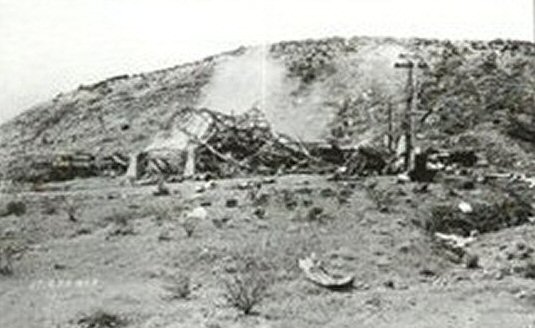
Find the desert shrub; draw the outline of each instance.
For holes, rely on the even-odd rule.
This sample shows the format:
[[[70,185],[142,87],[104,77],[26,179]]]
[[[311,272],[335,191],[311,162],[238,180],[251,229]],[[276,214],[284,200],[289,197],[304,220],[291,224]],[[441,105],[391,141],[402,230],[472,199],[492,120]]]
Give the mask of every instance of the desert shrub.
[[[532,260],[528,261],[527,261],[524,268],[523,276],[528,279],[535,279],[535,262]]]
[[[264,208],[260,207],[256,207],[253,211],[253,215],[260,219],[264,219],[266,214],[266,212]]]
[[[162,222],[171,221],[172,217],[172,215],[171,210],[167,207],[163,206],[159,206],[154,208],[154,212],[155,218],[156,221],[161,223]]]
[[[130,235],[134,234],[134,227],[130,223],[129,219],[131,218],[131,213],[127,212],[118,212],[106,217],[105,220],[114,226],[110,232],[110,236],[125,235]]]
[[[315,207],[310,208],[305,216],[305,220],[308,222],[313,222],[324,223],[328,222],[332,218],[330,215],[326,214],[323,207],[313,206]]]
[[[178,274],[169,278],[167,283],[164,287],[170,294],[171,299],[187,299],[190,295],[192,291],[191,286],[191,279],[189,275],[183,274]]]
[[[291,210],[295,209],[296,206],[297,208],[298,203],[296,195],[291,191],[287,189],[283,189],[280,194],[282,198],[282,202],[283,202],[286,208],[286,209]]]
[[[48,198],[45,198],[43,201],[42,205],[42,210],[43,214],[48,215],[52,215],[57,213],[58,209],[58,207],[56,203],[52,200]]]
[[[306,216],[307,221],[319,221],[322,214],[323,214],[324,210],[322,207],[312,207],[308,212]]]
[[[257,193],[253,196],[251,196],[252,202],[254,206],[266,206],[269,202],[270,195],[265,193]]]
[[[106,217],[105,220],[114,224],[117,226],[124,226],[128,225],[128,222],[130,217],[130,213],[126,212],[115,212],[115,213],[111,215]]]
[[[261,302],[265,295],[267,287],[264,280],[252,274],[236,274],[229,280],[225,282],[225,291],[224,296],[228,304],[243,312],[245,315],[250,314],[254,307]]]
[[[128,323],[126,319],[122,318],[118,315],[114,314],[101,310],[98,310],[93,313],[89,315],[85,315],[76,322],[79,327],[84,328],[115,328],[126,327]]]
[[[479,268],[479,256],[478,256],[475,254],[466,254],[465,257],[465,262],[466,268],[471,269],[475,269]]]
[[[16,216],[21,216],[25,214],[27,210],[26,204],[24,202],[20,201],[10,201],[6,204],[6,208],[3,214],[6,216],[12,214]]]
[[[384,189],[380,189],[373,183],[365,186],[366,191],[369,197],[374,203],[380,212],[390,212],[390,207],[393,202],[393,194],[390,190]]]
[[[184,231],[185,231],[188,238],[193,236],[193,234],[199,222],[198,218],[190,217],[189,218],[185,218],[181,225]]]
[[[13,275],[14,271],[13,263],[16,255],[24,252],[27,248],[27,244],[25,240],[19,237],[13,236],[8,237],[4,237],[0,238],[0,275],[6,276]]]
[[[212,219],[212,222],[214,226],[218,229],[220,229],[224,227],[231,219],[232,218],[228,216],[224,216],[220,218],[216,218]]]
[[[300,209],[294,212],[294,214],[291,220],[298,222],[304,222],[312,224],[326,224],[334,219],[334,217],[328,213],[326,213],[324,208],[320,206],[312,206],[313,202],[305,199],[302,204],[307,208],[303,208],[304,212]]]
[[[452,212],[456,209],[450,205],[442,204],[432,206],[430,216],[424,220],[423,228],[427,231],[433,233],[441,231],[443,225],[443,221],[448,220]]]
[[[260,195],[261,196],[260,192],[262,187],[262,183],[260,182],[256,182],[251,185],[250,185],[247,193],[249,200],[251,200],[253,204],[260,206],[260,205],[264,205],[267,200],[269,200],[265,197],[268,195],[262,193],[263,199],[259,199]]]
[[[339,204],[340,205],[347,204],[353,193],[353,190],[349,189],[342,189],[337,195],[337,200]]]
[[[149,214],[155,215],[155,220],[160,223],[165,222],[169,222],[173,221],[181,216],[189,207],[182,204],[178,205],[163,203],[155,203],[149,210]]]
[[[66,213],[67,214],[70,221],[75,222],[77,221],[77,214],[79,207],[78,203],[73,200],[65,200],[63,204],[63,208]]]
[[[270,280],[269,275],[266,271],[265,263],[258,261],[253,258],[241,260],[241,266],[236,273],[226,280],[223,281],[224,285],[224,292],[223,296],[228,305],[232,306],[246,315],[251,314],[253,308],[259,304],[267,295],[267,291],[270,284]]]
[[[11,247],[3,245],[1,245],[0,248],[0,275],[7,276],[12,275],[13,273],[13,261],[14,251]]]

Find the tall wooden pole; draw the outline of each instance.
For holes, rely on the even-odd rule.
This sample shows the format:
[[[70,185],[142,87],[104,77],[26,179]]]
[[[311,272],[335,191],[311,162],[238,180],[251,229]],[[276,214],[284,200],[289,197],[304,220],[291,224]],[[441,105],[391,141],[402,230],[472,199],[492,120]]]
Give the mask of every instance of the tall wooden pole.
[[[414,63],[411,61],[404,62],[395,64],[395,68],[407,69],[406,96],[406,106],[404,114],[404,118],[401,126],[404,133],[405,139],[405,147],[404,164],[405,170],[409,171],[411,167],[412,149],[412,114],[414,91],[414,81],[413,77]]]
[[[404,162],[405,170],[408,171],[413,168],[413,149],[414,147],[413,142],[414,138],[413,134],[414,132],[413,113],[417,110],[418,104],[418,97],[420,86],[414,74],[415,72],[415,67],[421,70],[428,68],[427,63],[418,54],[400,54],[400,57],[403,61],[395,63],[394,67],[408,70],[407,71],[406,94],[406,107],[404,117],[402,124],[402,130],[404,131],[406,150],[404,158]]]
[[[393,109],[393,105],[391,101],[389,101],[387,105],[388,121],[388,135],[387,146],[389,151],[393,151],[394,148],[393,143],[393,115],[392,111]]]

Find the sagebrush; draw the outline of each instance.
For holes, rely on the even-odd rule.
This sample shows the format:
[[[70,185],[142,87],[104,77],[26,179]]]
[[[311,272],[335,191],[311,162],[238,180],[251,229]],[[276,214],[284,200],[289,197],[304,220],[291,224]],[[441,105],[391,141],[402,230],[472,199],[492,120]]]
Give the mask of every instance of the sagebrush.
[[[229,305],[237,309],[246,315],[251,314],[254,308],[266,298],[268,289],[271,282],[269,275],[264,264],[256,260],[244,260],[241,264],[241,268],[233,275],[224,281],[224,292],[223,296],[227,303]]]
[[[190,296],[192,291],[191,284],[191,279],[189,275],[181,273],[169,278],[167,283],[164,288],[170,293],[171,299],[186,299]]]

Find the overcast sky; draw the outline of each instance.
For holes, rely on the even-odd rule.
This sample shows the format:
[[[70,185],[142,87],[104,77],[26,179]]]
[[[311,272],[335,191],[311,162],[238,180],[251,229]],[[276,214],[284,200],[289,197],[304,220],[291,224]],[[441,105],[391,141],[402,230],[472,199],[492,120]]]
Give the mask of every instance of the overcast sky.
[[[0,0],[0,122],[10,118],[38,102],[48,100],[60,92],[72,90],[80,84],[89,84],[115,75],[137,73],[176,65],[240,46],[284,40],[336,36],[370,35],[408,37],[412,36],[455,39],[490,39],[499,38],[533,40],[533,0],[454,0],[442,1],[416,0],[176,0]]]

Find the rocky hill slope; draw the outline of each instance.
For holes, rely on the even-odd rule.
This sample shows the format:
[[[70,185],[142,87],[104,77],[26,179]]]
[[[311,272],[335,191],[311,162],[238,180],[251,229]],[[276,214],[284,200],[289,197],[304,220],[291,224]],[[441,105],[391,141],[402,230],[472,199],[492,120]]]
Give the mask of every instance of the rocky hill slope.
[[[263,47],[242,48],[195,62],[154,72],[114,77],[93,85],[82,85],[74,91],[58,94],[54,99],[36,106],[1,126],[0,135],[1,172],[5,175],[9,163],[18,158],[67,151],[83,151],[99,155],[118,151],[124,153],[143,149],[159,131],[171,129],[185,107],[204,107],[226,113],[241,113],[253,107],[260,108],[276,130],[310,141],[334,137],[348,145],[379,138],[386,129],[388,108],[393,108],[394,122],[399,125],[406,95],[407,70],[393,68],[402,53],[427,63],[428,68],[415,71],[419,87],[419,109],[421,122],[418,126],[419,136],[426,140],[437,140],[456,143],[461,139],[467,144],[479,146],[499,154],[504,148],[517,156],[526,144],[511,144],[503,129],[507,126],[508,113],[520,117],[529,115],[534,111],[535,69],[535,45],[530,43],[498,40],[490,42],[470,41],[457,42],[415,39],[367,38],[332,39],[285,42]],[[488,134],[494,130],[499,136]]]

